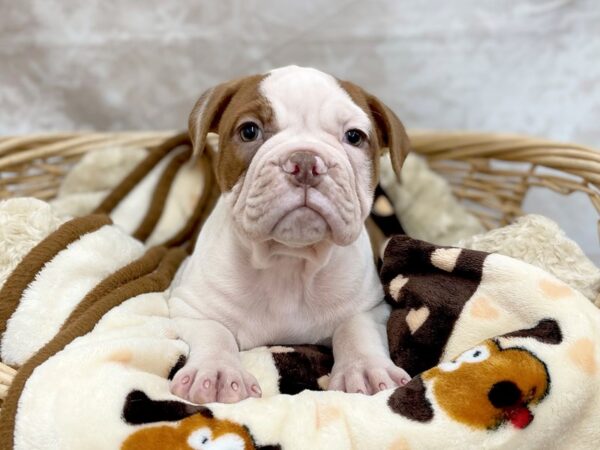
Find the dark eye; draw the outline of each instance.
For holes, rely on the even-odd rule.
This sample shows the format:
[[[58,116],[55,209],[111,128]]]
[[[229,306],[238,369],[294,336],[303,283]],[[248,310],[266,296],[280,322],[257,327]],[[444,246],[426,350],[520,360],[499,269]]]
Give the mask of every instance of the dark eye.
[[[246,122],[241,125],[239,129],[239,134],[243,142],[249,142],[257,140],[260,136],[261,131],[259,127],[256,123],[252,122]]]
[[[364,142],[366,138],[365,134],[361,131],[357,129],[351,129],[345,132],[345,138],[348,143],[354,146],[359,146]]]

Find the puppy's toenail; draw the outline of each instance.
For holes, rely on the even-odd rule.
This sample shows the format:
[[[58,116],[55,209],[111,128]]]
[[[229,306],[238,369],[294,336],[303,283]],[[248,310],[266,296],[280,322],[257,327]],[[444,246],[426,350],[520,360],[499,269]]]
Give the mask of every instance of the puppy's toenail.
[[[189,383],[190,379],[190,377],[186,375],[186,376],[183,377],[181,381],[183,383],[181,384],[185,384]]]
[[[356,391],[358,392],[356,393],[363,394],[364,394],[364,391],[360,389]]]
[[[203,382],[203,386],[206,390],[207,389],[209,388],[211,383],[208,379]]]
[[[260,387],[256,385],[252,385],[251,390],[255,393],[259,395],[263,394],[262,393]]]
[[[239,387],[239,386],[236,382],[232,382],[231,384],[231,388],[235,391],[237,391]]]
[[[402,378],[401,380],[401,384],[404,385],[405,385],[410,381],[406,378]]]
[[[384,383],[380,383],[379,385],[379,389],[382,390],[386,390],[387,388],[386,384]]]

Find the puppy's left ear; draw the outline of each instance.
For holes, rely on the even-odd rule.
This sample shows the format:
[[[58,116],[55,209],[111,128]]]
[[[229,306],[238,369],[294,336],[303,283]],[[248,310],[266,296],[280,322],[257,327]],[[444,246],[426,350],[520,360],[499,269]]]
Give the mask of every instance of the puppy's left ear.
[[[395,113],[376,97],[365,92],[366,100],[376,125],[381,145],[388,148],[393,169],[399,181],[401,178],[401,170],[403,163],[411,148],[410,141],[402,123]]]
[[[398,180],[400,180],[402,165],[411,148],[409,139],[402,123],[392,110],[377,98],[360,87],[349,81],[339,80],[340,84],[348,93],[355,103],[368,111],[373,119],[380,146],[389,149],[390,156],[393,168]]]
[[[206,145],[206,137],[209,132],[216,132],[221,116],[234,95],[240,87],[240,79],[223,83],[205,91],[197,101],[189,117],[188,125],[190,138],[192,142],[194,154],[197,158],[204,150]]]

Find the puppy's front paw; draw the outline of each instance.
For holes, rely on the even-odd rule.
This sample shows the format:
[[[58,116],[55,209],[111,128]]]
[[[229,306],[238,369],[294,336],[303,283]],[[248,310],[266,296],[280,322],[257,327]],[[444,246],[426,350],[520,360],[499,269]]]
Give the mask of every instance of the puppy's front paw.
[[[383,390],[393,388],[407,384],[411,378],[409,374],[401,368],[394,365],[392,361],[386,358],[372,357],[359,358],[351,362],[341,364],[335,363],[329,380],[328,390],[339,390],[351,393],[373,394]]]
[[[250,397],[260,397],[262,393],[258,383],[254,376],[243,369],[239,364],[223,361],[210,361],[200,364],[187,364],[176,373],[170,384],[170,388],[172,393],[182,398],[198,404],[214,402],[227,403],[234,403]]]

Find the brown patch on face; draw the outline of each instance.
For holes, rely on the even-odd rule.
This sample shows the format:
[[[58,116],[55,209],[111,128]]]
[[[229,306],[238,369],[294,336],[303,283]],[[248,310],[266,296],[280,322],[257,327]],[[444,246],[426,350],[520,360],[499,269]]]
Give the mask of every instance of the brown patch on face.
[[[494,340],[488,340],[483,344],[464,353],[455,360],[448,363],[444,363],[424,373],[423,379],[431,382],[436,402],[452,420],[480,429],[494,429],[507,421],[517,428],[525,428],[534,418],[528,406],[539,403],[546,395],[549,389],[550,381],[545,364],[529,351],[522,348],[514,348],[502,349]]]
[[[380,164],[380,159],[382,152],[382,145],[381,136],[378,132],[377,126],[370,107],[367,101],[366,95],[364,90],[358,86],[350,82],[342,80],[337,80],[341,86],[348,94],[354,103],[362,109],[368,116],[372,124],[372,128],[368,137],[369,141],[369,150],[371,157],[371,186],[376,186],[379,180]]]
[[[253,75],[220,85],[204,93],[197,102],[190,116],[190,135],[194,143],[195,152],[201,152],[205,144],[206,136],[209,132],[219,133],[219,150],[215,160],[215,170],[218,184],[223,192],[231,190],[248,167],[252,158],[260,146],[271,136],[276,132],[274,114],[269,102],[259,91],[260,82],[268,75]],[[252,142],[243,142],[239,135],[239,126],[245,121],[252,121],[258,124],[262,131],[262,137]]]
[[[568,354],[571,361],[580,369],[589,375],[594,375],[597,373],[598,365],[595,356],[595,344],[590,338],[581,338],[574,342],[568,349]]]
[[[341,87],[345,90],[356,105],[363,109],[370,119],[373,125],[369,138],[372,158],[372,186],[376,186],[379,175],[379,159],[382,153],[382,149],[388,147],[392,165],[398,179],[400,179],[401,168],[404,160],[410,150],[410,142],[402,123],[394,113],[376,97],[370,94],[358,86],[350,82],[342,80],[338,80]]]
[[[539,282],[539,287],[548,299],[557,300],[562,299],[571,296],[574,290],[564,283],[553,280],[545,279]]]

